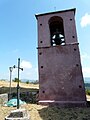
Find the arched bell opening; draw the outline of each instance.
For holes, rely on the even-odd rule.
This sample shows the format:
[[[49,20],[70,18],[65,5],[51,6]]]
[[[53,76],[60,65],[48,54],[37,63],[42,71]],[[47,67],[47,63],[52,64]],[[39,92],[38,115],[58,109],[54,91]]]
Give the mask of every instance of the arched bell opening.
[[[65,45],[65,40],[64,33],[63,20],[61,17],[55,16],[53,17],[51,17],[49,21],[50,35],[51,39],[50,37],[51,41],[51,45],[53,46],[60,45]]]

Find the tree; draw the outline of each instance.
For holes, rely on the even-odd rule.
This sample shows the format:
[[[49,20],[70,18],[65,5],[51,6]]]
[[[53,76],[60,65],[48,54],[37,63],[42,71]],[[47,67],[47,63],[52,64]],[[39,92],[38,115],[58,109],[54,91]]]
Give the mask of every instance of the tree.
[[[13,81],[14,82],[18,82],[18,77],[17,79],[16,77]],[[20,80],[19,80],[20,83],[22,81]]]
[[[26,84],[29,84],[29,80],[28,81],[27,79]]]

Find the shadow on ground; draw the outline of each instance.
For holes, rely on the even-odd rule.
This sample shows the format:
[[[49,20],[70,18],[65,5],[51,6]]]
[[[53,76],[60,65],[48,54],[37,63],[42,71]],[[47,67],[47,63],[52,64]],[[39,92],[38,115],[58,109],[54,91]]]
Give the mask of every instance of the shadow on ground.
[[[67,108],[53,107],[48,107],[44,108],[40,110],[38,110],[39,113],[41,118],[43,119],[41,120],[90,120],[90,108]]]

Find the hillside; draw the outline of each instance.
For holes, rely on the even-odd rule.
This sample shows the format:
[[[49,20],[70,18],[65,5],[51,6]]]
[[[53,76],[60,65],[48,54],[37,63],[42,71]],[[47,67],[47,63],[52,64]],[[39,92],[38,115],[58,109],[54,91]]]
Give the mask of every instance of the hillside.
[[[34,88],[38,89],[39,87],[39,85],[37,84],[27,84],[23,82],[20,82],[20,87],[27,88]],[[5,81],[1,80],[3,81],[0,80],[0,87],[9,87],[10,86],[10,82],[9,81]],[[12,82],[11,85],[11,87],[16,87],[17,86],[17,82]]]

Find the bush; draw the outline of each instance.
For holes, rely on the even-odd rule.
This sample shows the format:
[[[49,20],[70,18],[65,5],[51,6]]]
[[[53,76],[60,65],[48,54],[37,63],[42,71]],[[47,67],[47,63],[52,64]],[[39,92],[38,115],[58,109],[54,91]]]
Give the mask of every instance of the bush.
[[[89,95],[90,95],[90,89],[86,89],[86,94]]]
[[[30,83],[34,84],[39,84],[39,81],[37,80]]]
[[[29,80],[28,81],[27,79],[26,84],[29,84]]]
[[[19,82],[17,81],[21,82],[22,81],[17,79],[19,78],[16,78],[12,81],[15,82]]]

